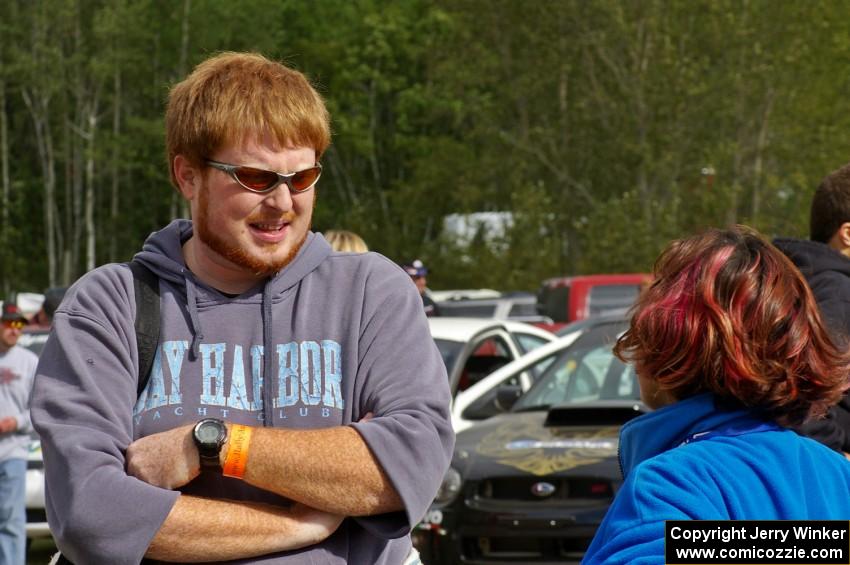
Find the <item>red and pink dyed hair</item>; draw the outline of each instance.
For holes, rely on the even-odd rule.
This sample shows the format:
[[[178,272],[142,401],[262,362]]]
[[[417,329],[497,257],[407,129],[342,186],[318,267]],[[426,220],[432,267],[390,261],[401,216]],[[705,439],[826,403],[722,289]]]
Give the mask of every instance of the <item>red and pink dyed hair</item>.
[[[763,411],[786,426],[824,414],[850,385],[850,354],[838,350],[829,338],[809,288],[796,267],[756,231],[741,225],[728,230],[712,230],[671,243],[655,263],[653,284],[642,293],[636,305],[629,330],[618,340],[614,351],[621,359],[634,362],[643,377],[652,379],[677,400],[706,391]]]

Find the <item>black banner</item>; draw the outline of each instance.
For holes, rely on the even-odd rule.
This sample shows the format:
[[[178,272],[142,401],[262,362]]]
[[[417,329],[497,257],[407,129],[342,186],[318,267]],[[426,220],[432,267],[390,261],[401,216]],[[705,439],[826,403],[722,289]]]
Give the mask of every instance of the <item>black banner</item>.
[[[792,565],[850,565],[850,522],[846,521],[667,521],[665,535],[665,562],[669,565],[712,565],[717,564],[740,565]]]

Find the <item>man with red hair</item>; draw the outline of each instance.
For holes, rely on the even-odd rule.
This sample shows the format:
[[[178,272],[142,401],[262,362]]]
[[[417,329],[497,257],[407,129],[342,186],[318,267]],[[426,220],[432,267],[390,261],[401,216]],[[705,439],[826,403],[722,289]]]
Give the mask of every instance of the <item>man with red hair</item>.
[[[323,154],[330,144],[330,122],[324,101],[302,73],[257,54],[224,52],[202,62],[169,92],[166,116],[166,146],[172,183],[189,205],[192,220],[178,219],[150,236],[132,263],[144,267],[156,279],[161,326],[147,385],[137,390],[140,356],[133,321],[144,302],[135,300],[133,273],[127,264],[105,265],[91,271],[70,288],[57,312],[35,379],[31,416],[43,443],[50,528],[60,550],[73,563],[137,564],[144,559],[169,562],[228,562],[291,565],[394,565],[417,562],[409,533],[425,513],[447,471],[453,448],[448,380],[414,285],[398,266],[376,253],[338,253],[311,227]]]
[[[812,291],[833,339],[846,348],[850,343],[850,163],[826,176],[819,185],[813,198],[810,211],[810,240],[783,238],[775,239],[773,244],[786,254],[801,271]],[[838,451],[850,453],[850,397],[845,396],[835,407],[831,408],[825,419],[804,424],[798,431]]]

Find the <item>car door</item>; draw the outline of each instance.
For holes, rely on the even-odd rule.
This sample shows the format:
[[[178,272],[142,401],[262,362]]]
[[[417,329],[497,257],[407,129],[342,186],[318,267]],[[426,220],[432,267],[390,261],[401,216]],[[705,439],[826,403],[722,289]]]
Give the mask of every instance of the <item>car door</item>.
[[[528,390],[537,378],[544,373],[551,363],[560,355],[562,350],[567,347],[581,335],[582,331],[577,331],[557,339],[557,343],[547,344],[527,354],[505,367],[494,372],[481,381],[456,395],[452,409],[452,421],[456,432],[462,431],[476,422],[501,412],[495,403],[499,388],[505,386],[517,387],[520,392]]]
[[[453,374],[449,375],[451,388],[453,395],[468,388],[481,380],[494,371],[524,354],[509,333],[500,326],[482,331],[471,338],[460,355]]]
[[[575,327],[571,332],[559,337],[557,341],[531,352],[518,361],[496,372],[472,387],[456,396],[452,409],[452,421],[456,432],[462,431],[476,422],[497,414],[501,411],[496,402],[500,387],[516,387],[518,393],[524,393],[543,375],[556,368],[551,367],[581,336],[588,332],[613,332],[617,334],[625,329],[627,322],[620,318],[602,318]],[[586,378],[599,373],[604,369],[601,365],[607,358],[603,355],[597,360],[595,356],[588,357],[592,362],[587,369],[581,382],[570,383],[565,374],[564,383],[576,388],[573,394],[579,396],[592,394],[593,383]],[[563,362],[560,370],[570,371],[575,368]]]
[[[556,350],[542,357],[527,362],[519,361],[502,371],[496,372],[489,378],[475,386],[458,394],[452,409],[452,419],[455,432],[460,432],[475,423],[503,412],[497,401],[500,389],[507,387],[513,387],[518,394],[529,389],[534,380],[530,378],[530,373],[541,374],[560,356],[561,350]],[[522,364],[514,367],[518,363]]]

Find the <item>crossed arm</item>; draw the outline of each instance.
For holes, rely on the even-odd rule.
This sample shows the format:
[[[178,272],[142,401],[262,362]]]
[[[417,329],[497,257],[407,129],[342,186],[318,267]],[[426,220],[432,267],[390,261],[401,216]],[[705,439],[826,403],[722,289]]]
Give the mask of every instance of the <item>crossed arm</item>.
[[[178,498],[167,518],[149,546],[146,557],[169,562],[213,562],[252,557],[308,546],[323,540],[333,533],[342,521],[342,517],[316,510],[297,503],[288,509],[263,504],[211,499],[183,495]]]
[[[351,427],[342,426],[318,430],[254,429],[244,480],[250,484],[299,502],[291,509],[202,498],[183,495],[177,501],[149,547],[147,557],[165,561],[220,560],[264,554],[307,546],[322,540],[335,531],[344,516],[362,516],[400,510],[403,502],[360,435]],[[128,473],[152,485],[170,489],[178,488],[196,477],[200,470],[199,456],[191,437],[192,424],[136,440],[127,450]],[[222,450],[222,460],[228,449],[226,444]]]

